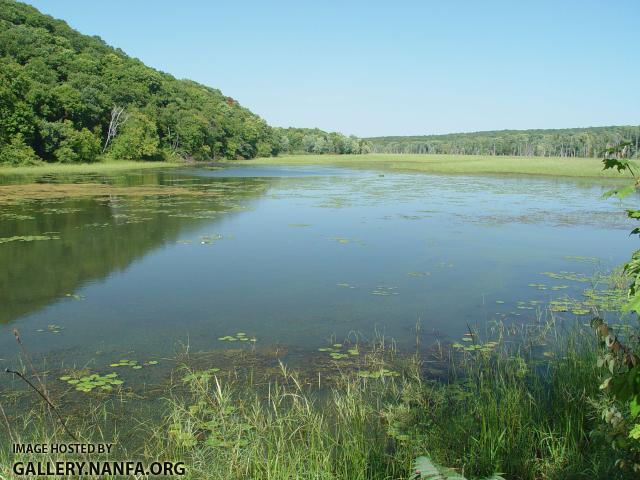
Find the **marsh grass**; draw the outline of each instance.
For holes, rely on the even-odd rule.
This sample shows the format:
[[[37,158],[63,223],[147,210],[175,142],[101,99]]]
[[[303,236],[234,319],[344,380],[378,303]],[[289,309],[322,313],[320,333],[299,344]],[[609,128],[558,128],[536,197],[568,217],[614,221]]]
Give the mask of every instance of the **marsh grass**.
[[[540,360],[532,348],[521,343],[517,348],[503,342],[499,351],[489,354],[477,353],[465,354],[458,361],[450,382],[446,384],[431,382],[401,403],[411,416],[399,425],[424,425],[416,446],[441,464],[456,467],[467,476],[484,476],[499,472],[510,478],[528,479],[549,478],[617,478],[613,469],[615,458],[608,446],[593,441],[588,435],[595,424],[589,399],[597,397],[599,383],[591,337],[584,331],[577,329],[563,334],[552,347],[555,354],[552,361]]]
[[[356,365],[334,361],[334,373],[313,383],[313,376],[280,363],[268,378],[227,373],[215,367],[189,364],[189,354],[181,358],[183,365],[172,372],[173,378],[153,415],[137,417],[132,428],[131,418],[116,414],[128,399],[110,399],[111,404],[92,403],[82,415],[73,416],[72,427],[76,436],[96,442],[120,438],[118,457],[145,460],[177,460],[186,462],[188,479],[406,479],[411,475],[413,459],[424,454],[472,479],[500,472],[508,479],[605,479],[626,478],[614,467],[615,453],[607,442],[591,434],[596,421],[591,401],[598,397],[599,374],[596,367],[593,335],[587,328],[573,322],[567,327],[552,311],[545,311],[530,325],[495,323],[481,334],[470,329],[468,346],[492,344],[496,347],[459,350],[445,344],[403,355],[395,351],[393,343],[380,339],[369,346],[360,345],[361,359]],[[42,409],[12,418],[12,435],[23,441],[64,441],[63,434]],[[2,443],[0,461],[4,469],[14,458]],[[425,374],[434,366],[447,371],[442,379]],[[358,375],[361,371],[374,372],[386,369],[399,375]]]
[[[110,161],[80,164],[44,163],[32,166],[18,166],[14,167],[4,166],[0,166],[0,177],[6,176],[23,175],[27,176],[32,175],[102,173],[113,173],[131,170],[153,169],[185,166],[185,162],[155,161],[126,161]]]
[[[402,154],[368,154],[366,155],[293,155],[277,157],[267,157],[237,162],[241,164],[254,165],[324,165],[389,171],[456,174],[517,174],[580,177],[605,177],[620,178],[620,174],[602,170],[602,161],[596,158],[520,157],[469,155],[424,155]]]

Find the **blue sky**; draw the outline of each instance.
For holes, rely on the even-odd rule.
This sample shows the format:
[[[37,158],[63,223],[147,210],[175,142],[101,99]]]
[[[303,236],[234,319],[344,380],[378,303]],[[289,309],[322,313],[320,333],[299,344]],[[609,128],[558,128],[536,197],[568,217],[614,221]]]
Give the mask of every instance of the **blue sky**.
[[[116,0],[89,2],[82,0],[35,0],[27,2],[48,14],[63,19],[83,33],[102,37],[105,41],[152,66],[181,78],[189,78],[222,90],[276,126],[317,127],[361,136],[408,135],[501,129],[554,128],[640,123],[640,64],[638,60],[640,4],[639,0],[403,1],[294,1]]]

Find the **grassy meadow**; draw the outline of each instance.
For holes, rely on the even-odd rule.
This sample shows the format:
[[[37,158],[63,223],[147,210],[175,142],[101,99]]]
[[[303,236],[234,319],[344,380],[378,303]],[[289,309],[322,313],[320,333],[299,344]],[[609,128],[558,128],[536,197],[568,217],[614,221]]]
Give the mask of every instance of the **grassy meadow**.
[[[140,161],[122,160],[120,161],[111,161],[88,163],[73,164],[55,163],[43,163],[35,165],[23,166],[0,166],[0,177],[19,175],[21,176],[59,174],[105,174],[123,172],[121,171],[144,169],[166,168],[180,166],[184,166],[184,162],[150,161]]]
[[[323,165],[392,171],[449,174],[510,174],[543,175],[573,177],[606,177],[621,178],[620,174],[611,170],[603,171],[602,160],[597,158],[556,157],[524,157],[465,155],[425,155],[403,154],[368,154],[366,155],[292,155],[276,157],[267,157],[242,161],[238,163],[253,165]]]

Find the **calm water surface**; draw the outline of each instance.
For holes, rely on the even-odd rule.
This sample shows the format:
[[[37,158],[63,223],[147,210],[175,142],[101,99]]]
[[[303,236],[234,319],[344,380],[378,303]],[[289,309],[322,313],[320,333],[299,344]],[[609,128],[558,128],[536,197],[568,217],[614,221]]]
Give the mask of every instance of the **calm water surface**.
[[[470,324],[481,327],[496,318],[525,322],[536,316],[533,310],[517,310],[518,301],[546,300],[563,295],[579,295],[584,283],[550,279],[540,273],[564,271],[588,274],[622,264],[635,246],[621,205],[616,200],[602,200],[603,181],[522,177],[460,176],[389,173],[326,168],[247,167],[218,170],[192,169],[126,174],[97,180],[129,185],[156,183],[192,186],[220,193],[214,197],[134,197],[36,201],[0,206],[0,237],[50,235],[52,240],[0,242],[0,355],[2,366],[17,366],[17,347],[11,331],[17,327],[33,355],[45,355],[52,366],[107,363],[125,357],[166,358],[189,346],[191,352],[229,347],[217,338],[242,332],[257,339],[257,346],[280,345],[316,349],[353,332],[371,339],[376,333],[395,338],[401,347],[415,343],[417,321],[421,323],[423,340],[459,338]],[[569,286],[561,291],[536,289],[530,283]],[[78,177],[72,180],[93,181],[97,178]],[[575,256],[599,258],[586,261]]]

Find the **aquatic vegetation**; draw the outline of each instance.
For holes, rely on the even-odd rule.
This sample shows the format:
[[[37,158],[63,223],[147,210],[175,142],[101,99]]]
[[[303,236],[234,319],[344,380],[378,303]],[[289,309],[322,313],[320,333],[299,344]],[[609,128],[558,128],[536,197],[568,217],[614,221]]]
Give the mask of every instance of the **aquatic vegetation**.
[[[103,222],[105,223],[96,222],[92,222],[94,223],[89,223],[81,226],[75,227],[79,229],[82,228],[103,228],[111,226],[111,223]]]
[[[75,300],[81,300],[85,299],[85,297],[81,295],[77,294],[66,293],[65,296],[71,298]]]
[[[55,234],[44,234],[42,235],[19,236],[5,237],[0,237],[0,244],[19,241],[20,242],[47,241],[45,240],[58,240],[61,238]]]
[[[206,370],[195,371],[191,371],[182,377],[182,382],[189,383],[193,382],[197,382],[201,383],[207,381],[216,373],[221,370],[218,368],[210,368]]]
[[[554,279],[571,281],[582,282],[589,282],[591,279],[591,277],[585,274],[573,272],[565,271],[561,271],[559,272],[541,272],[540,274],[548,277]]]
[[[244,342],[252,342],[256,343],[257,339],[256,337],[250,337],[252,338],[247,337],[246,333],[244,332],[238,332],[234,336],[226,335],[228,336],[219,337],[218,340],[221,341],[233,342],[237,341]]]
[[[468,335],[460,339],[468,344],[454,343],[450,346],[455,350],[461,352],[480,352],[486,354],[491,352],[496,349],[500,342],[494,341],[489,341],[482,343],[475,343],[469,346],[469,343],[476,341],[472,335]]]
[[[330,240],[333,240],[338,242],[339,243],[343,244],[347,244],[351,241],[347,238],[341,237],[330,237]]]
[[[60,331],[64,329],[60,325],[54,324],[49,324],[46,329],[37,329],[36,331],[41,333],[43,332],[47,332],[56,334],[62,332]]]
[[[48,207],[50,208],[43,209],[41,213],[45,215],[64,214],[69,214],[76,213],[82,211],[82,209],[68,207],[70,208],[60,208]]]
[[[360,351],[358,345],[348,347],[341,343],[337,343],[329,347],[319,347],[317,351],[327,353],[331,359],[335,360],[339,360],[346,359],[352,357],[356,357],[360,355]]]
[[[114,387],[122,385],[124,382],[118,378],[118,374],[114,372],[105,375],[93,374],[76,377],[70,375],[66,375],[59,378],[62,381],[72,386],[74,386],[77,391],[88,393],[95,389],[99,389],[102,391],[107,392],[112,391]]]
[[[396,371],[390,370],[386,368],[381,368],[377,370],[362,370],[358,371],[357,375],[362,378],[380,379],[386,377],[399,377],[400,373]]]
[[[398,287],[381,286],[377,286],[374,290],[371,291],[371,295],[383,296],[398,295],[400,293],[396,291]]]
[[[584,177],[612,177],[617,174],[602,171],[600,159],[595,158],[559,157],[515,157],[490,155],[406,154],[369,154],[364,157],[360,155],[306,155],[289,155],[282,157],[260,158],[241,163],[256,165],[327,165],[378,171],[439,173],[468,174],[480,173],[493,174],[523,174]]]
[[[587,299],[582,303],[586,307],[596,307],[605,311],[620,311],[627,300],[627,293],[623,289],[617,288],[608,288],[604,289],[587,289],[583,291],[583,295]]]
[[[37,217],[30,215],[11,213],[1,213],[0,217],[9,220],[15,220],[22,221],[29,220],[33,220]]]
[[[139,196],[155,196],[159,195],[178,196],[218,196],[218,192],[211,192],[196,190],[178,186],[166,186],[160,185],[150,186],[133,186],[127,187],[96,183],[33,183],[29,184],[18,184],[0,185],[0,203],[16,203],[26,199],[45,199],[104,196],[108,197]]]
[[[117,362],[112,363],[108,366],[115,367],[130,367],[134,370],[139,370],[146,366],[153,366],[158,364],[159,362],[155,360],[146,361],[141,364],[136,360],[122,359]]]
[[[348,283],[339,283],[335,285],[343,288],[347,288],[352,289],[356,288],[356,287]]]
[[[567,260],[572,261],[591,264],[597,264],[601,262],[602,261],[598,258],[594,257],[580,256],[564,256],[563,258]]]
[[[213,244],[213,243],[222,239],[223,239],[223,236],[219,234],[214,234],[216,235],[211,235],[201,236],[199,240],[200,240],[200,244],[205,245]]]

